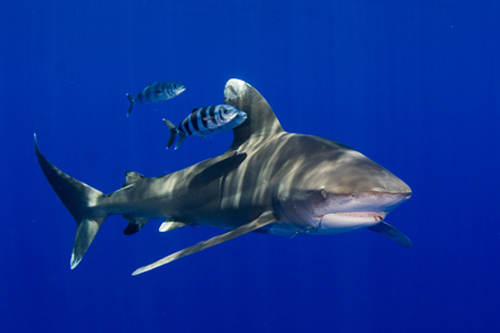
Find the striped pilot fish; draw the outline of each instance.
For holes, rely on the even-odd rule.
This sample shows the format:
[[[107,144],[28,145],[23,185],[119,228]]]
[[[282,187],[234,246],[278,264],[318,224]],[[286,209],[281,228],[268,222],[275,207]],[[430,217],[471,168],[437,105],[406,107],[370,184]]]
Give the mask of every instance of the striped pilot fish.
[[[163,118],[164,123],[170,129],[170,137],[167,144],[167,149],[172,146],[178,133],[179,139],[175,146],[175,150],[181,145],[187,136],[194,135],[205,137],[211,134],[220,132],[234,128],[242,124],[247,118],[247,114],[232,106],[223,104],[221,105],[216,105],[194,109],[191,114],[182,121],[177,127],[168,120]]]
[[[127,114],[128,117],[132,110],[135,103],[138,102],[143,105],[165,101],[175,97],[182,93],[185,89],[185,86],[181,83],[173,81],[163,81],[161,82],[151,83],[140,92],[139,92],[134,99],[130,94],[126,93],[126,95],[130,102],[130,105]]]

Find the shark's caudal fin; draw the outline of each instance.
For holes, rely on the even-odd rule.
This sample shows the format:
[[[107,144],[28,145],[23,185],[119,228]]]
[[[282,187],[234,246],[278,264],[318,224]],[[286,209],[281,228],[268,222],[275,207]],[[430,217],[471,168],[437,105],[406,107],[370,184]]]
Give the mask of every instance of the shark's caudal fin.
[[[39,149],[35,134],[34,141],[35,151],[40,166],[45,176],[54,190],[76,221],[77,225],[77,230],[71,258],[71,269],[73,269],[78,265],[94,238],[103,222],[108,216],[99,214],[94,207],[98,201],[103,195],[103,193],[75,179],[64,173],[49,162],[42,154]]]
[[[226,84],[224,92],[224,97],[225,103],[247,113],[247,119],[243,124],[233,129],[234,139],[230,149],[236,150],[245,143],[254,144],[261,142],[272,136],[284,132],[272,109],[267,102],[257,90],[246,82],[236,79],[231,79]]]

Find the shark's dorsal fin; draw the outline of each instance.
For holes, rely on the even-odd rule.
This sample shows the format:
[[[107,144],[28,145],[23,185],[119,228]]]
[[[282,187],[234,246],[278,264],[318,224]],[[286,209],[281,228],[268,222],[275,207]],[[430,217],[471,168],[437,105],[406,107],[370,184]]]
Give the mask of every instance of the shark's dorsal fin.
[[[247,142],[254,144],[261,142],[272,136],[276,135],[284,131],[283,130],[273,111],[267,102],[255,88],[243,81],[236,79],[231,79],[226,84],[224,92],[224,96],[225,104],[233,106],[242,111],[246,112],[248,117],[243,124],[233,129],[234,139],[230,149],[237,149]]]

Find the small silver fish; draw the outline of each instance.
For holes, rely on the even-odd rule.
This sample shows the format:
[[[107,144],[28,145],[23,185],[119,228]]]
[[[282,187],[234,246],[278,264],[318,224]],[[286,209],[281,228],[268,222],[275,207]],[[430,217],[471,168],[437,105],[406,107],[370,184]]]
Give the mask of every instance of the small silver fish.
[[[187,136],[194,135],[202,137],[234,128],[242,124],[247,118],[247,114],[232,106],[223,104],[219,105],[216,105],[194,109],[191,114],[180,123],[177,127],[168,120],[163,118],[165,125],[170,129],[170,137],[167,144],[167,149],[171,147],[176,138],[177,134],[179,134],[179,139],[175,146],[175,150],[180,146]]]
[[[130,102],[130,105],[127,114],[128,117],[132,110],[135,103],[138,102],[144,105],[154,103],[161,102],[175,97],[182,93],[185,89],[185,86],[181,83],[173,81],[164,81],[160,82],[151,83],[140,92],[139,92],[134,99],[130,94],[126,93],[126,95]]]

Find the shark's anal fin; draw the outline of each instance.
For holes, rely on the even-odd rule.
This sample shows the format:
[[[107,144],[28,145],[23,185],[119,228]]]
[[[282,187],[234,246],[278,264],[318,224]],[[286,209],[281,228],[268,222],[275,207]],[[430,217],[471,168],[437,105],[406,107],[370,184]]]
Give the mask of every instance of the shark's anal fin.
[[[278,219],[274,216],[273,212],[265,212],[253,221],[221,235],[212,238],[172,254],[149,265],[141,267],[132,273],[133,276],[143,273],[178,259],[200,251],[248,233],[277,221]]]
[[[178,228],[186,226],[188,224],[181,222],[170,221],[166,221],[162,223],[159,229],[160,232],[165,232],[177,229]]]
[[[409,248],[413,245],[410,239],[400,231],[392,226],[385,222],[381,222],[378,224],[368,228],[369,229],[376,232],[381,234],[395,241],[405,247]]]

